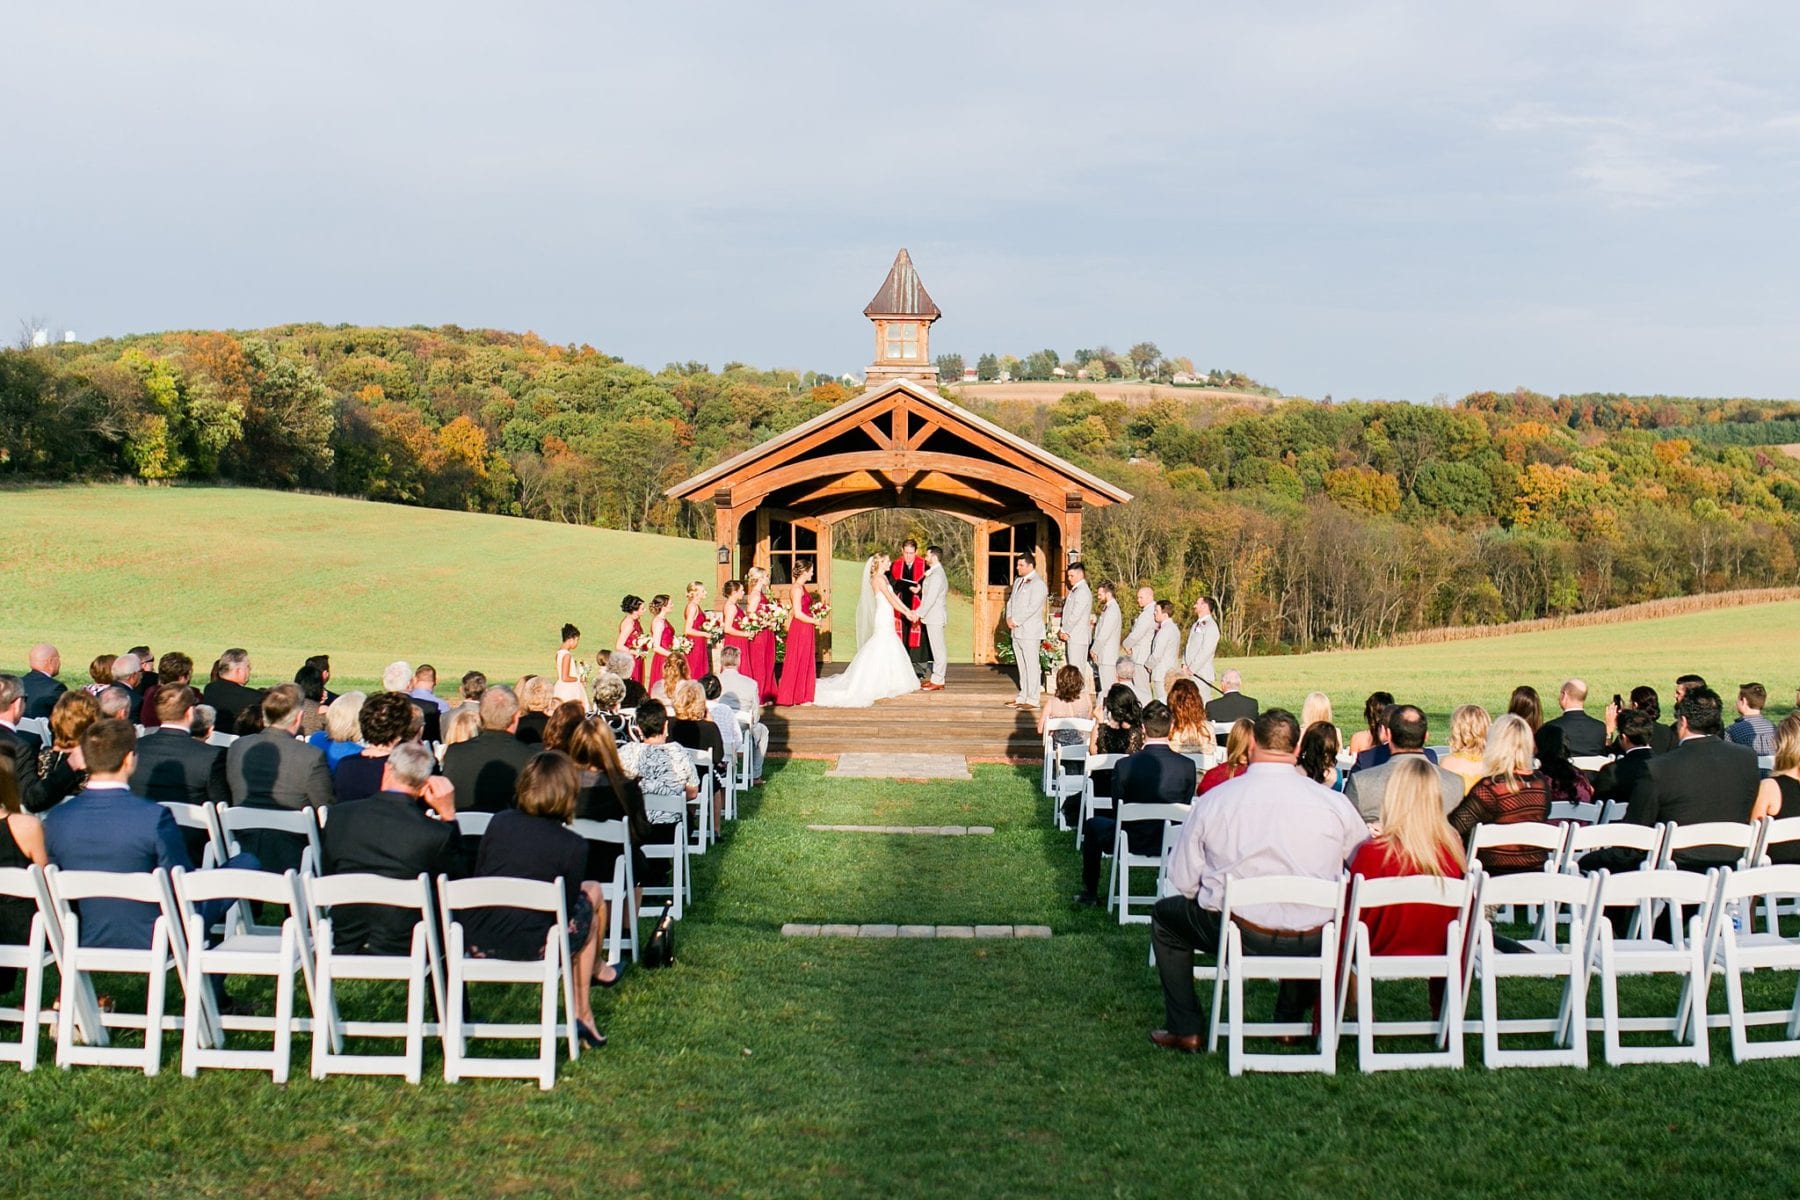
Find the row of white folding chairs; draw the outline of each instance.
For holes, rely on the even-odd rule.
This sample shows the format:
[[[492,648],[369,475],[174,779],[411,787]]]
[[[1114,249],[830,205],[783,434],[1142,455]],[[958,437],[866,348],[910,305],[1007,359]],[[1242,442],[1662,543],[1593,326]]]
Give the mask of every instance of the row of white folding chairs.
[[[1068,829],[1063,802],[1078,795],[1082,800],[1075,828],[1078,850],[1085,837],[1086,820],[1113,806],[1112,796],[1096,791],[1095,776],[1101,772],[1110,772],[1124,756],[1120,754],[1090,754],[1085,745],[1054,747],[1052,761],[1054,765],[1050,793],[1053,803],[1053,823],[1058,830]],[[1224,760],[1224,747],[1216,747],[1211,751],[1185,754],[1194,764],[1197,774],[1202,774]]]
[[[37,901],[27,944],[0,948],[0,964],[19,968],[26,978],[22,1008],[0,1010],[0,1021],[20,1023],[20,1041],[0,1045],[0,1058],[34,1069],[41,1026],[55,1023],[57,1065],[139,1066],[148,1076],[159,1073],[164,1032],[181,1031],[183,1075],[205,1068],[267,1070],[278,1084],[289,1077],[293,1033],[312,1032],[312,1074],[383,1074],[420,1082],[424,1038],[442,1037],[447,1081],[474,1076],[536,1079],[543,1089],[554,1085],[557,1041],[566,1041],[570,1060],[578,1056],[573,973],[562,884],[503,877],[437,881],[436,895],[426,875],[405,881],[360,874],[320,876],[224,869],[133,874],[34,868],[0,870],[0,894]],[[481,907],[542,911],[551,917],[543,959],[524,961],[470,957],[456,914]],[[346,905],[366,905],[416,912],[408,955],[343,955],[333,951],[332,911]],[[157,911],[148,949],[124,949],[84,945],[78,904],[97,900],[121,900],[152,905]],[[542,993],[539,1021],[529,1023],[472,1023],[464,1020],[465,987],[472,983],[538,984]],[[406,1021],[345,1021],[339,1011],[337,980],[394,980],[408,985]],[[210,981],[228,976],[272,977],[276,991],[273,1016],[220,1014]],[[147,1002],[143,1014],[102,1011],[90,978],[95,973],[144,975]],[[539,1053],[527,1059],[470,1056],[468,1038],[536,1040]],[[404,1052],[396,1056],[345,1054],[348,1037],[401,1038]],[[53,963],[61,975],[59,1009],[46,1015],[40,1005],[46,969]],[[250,925],[248,902],[286,910],[279,927]],[[232,1030],[269,1034],[269,1050],[230,1047]],[[181,1016],[167,1012],[167,976],[173,970],[186,997]],[[111,1046],[109,1029],[142,1030],[142,1048]],[[223,920],[209,931],[199,908],[217,901],[231,901]],[[304,981],[311,1018],[296,1016],[296,974]],[[429,992],[437,1020],[426,1022],[424,1007]],[[556,1020],[559,992],[564,1020]],[[629,876],[629,854],[619,868]]]

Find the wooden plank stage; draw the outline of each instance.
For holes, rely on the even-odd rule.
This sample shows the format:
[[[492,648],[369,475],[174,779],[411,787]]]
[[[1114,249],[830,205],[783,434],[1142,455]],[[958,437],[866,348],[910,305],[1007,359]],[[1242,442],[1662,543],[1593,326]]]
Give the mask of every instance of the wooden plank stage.
[[[868,709],[765,708],[762,719],[770,731],[769,755],[808,758],[834,757],[845,752],[880,751],[965,755],[972,762],[1042,762],[1041,739],[1035,729],[1035,713],[1005,707],[1017,694],[1016,678],[1009,669],[971,664],[953,664],[947,673],[945,691],[920,693],[882,702]],[[842,670],[841,664],[824,668],[827,674]]]

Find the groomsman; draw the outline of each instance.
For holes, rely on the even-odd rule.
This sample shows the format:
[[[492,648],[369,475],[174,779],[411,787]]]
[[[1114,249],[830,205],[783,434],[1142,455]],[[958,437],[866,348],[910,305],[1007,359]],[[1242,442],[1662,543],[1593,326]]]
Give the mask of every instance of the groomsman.
[[[1142,586],[1137,590],[1136,597],[1139,609],[1130,631],[1123,644],[1123,650],[1133,663],[1139,692],[1147,694],[1150,690],[1151,682],[1148,666],[1151,644],[1156,626],[1156,601],[1154,591],[1150,586]]]
[[[1184,653],[1184,665],[1188,674],[1202,682],[1202,697],[1216,693],[1215,655],[1219,639],[1219,629],[1213,618],[1213,603],[1211,597],[1203,596],[1196,601],[1195,608],[1196,619],[1189,632]],[[1210,694],[1207,690],[1208,686],[1214,690]]]
[[[1111,582],[1102,582],[1093,589],[1100,607],[1095,626],[1092,656],[1097,695],[1103,698],[1117,672],[1117,664],[1120,658],[1121,620],[1120,608]]]
[[[1089,657],[1092,640],[1093,607],[1091,590],[1085,579],[1085,567],[1078,562],[1068,566],[1066,575],[1068,590],[1065,597],[1062,616],[1062,626],[1058,636],[1065,644],[1065,659],[1068,664],[1076,666],[1082,673],[1085,687],[1091,690],[1095,681],[1090,668]]]
[[[1180,665],[1181,632],[1173,617],[1173,602],[1159,599],[1154,606],[1154,631],[1149,649],[1147,666],[1150,676],[1150,689],[1154,700],[1166,703],[1169,677]]]
[[[947,619],[947,575],[942,565],[940,548],[932,544],[926,551],[927,570],[922,583],[918,618],[924,629],[930,652],[930,677],[922,686],[924,690],[943,690],[947,665],[945,630]]]
[[[1037,708],[1040,702],[1042,683],[1039,654],[1045,631],[1044,612],[1047,599],[1047,588],[1042,578],[1036,573],[1034,558],[1029,555],[1020,555],[1017,560],[1017,577],[1006,606],[1007,627],[1012,631],[1012,643],[1020,680],[1020,694],[1010,705],[1014,707]]]

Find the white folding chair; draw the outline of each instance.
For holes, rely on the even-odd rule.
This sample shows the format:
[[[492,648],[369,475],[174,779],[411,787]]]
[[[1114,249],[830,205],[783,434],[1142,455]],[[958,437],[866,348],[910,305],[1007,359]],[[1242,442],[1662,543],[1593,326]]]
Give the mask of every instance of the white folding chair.
[[[1147,924],[1151,920],[1148,912],[1131,912],[1132,902],[1152,904],[1160,898],[1163,862],[1170,850],[1173,836],[1188,815],[1190,808],[1188,804],[1125,802],[1117,806],[1112,865],[1108,891],[1108,911],[1118,911],[1120,924]],[[1126,832],[1127,823],[1140,822],[1163,822],[1162,834],[1156,854],[1136,854],[1131,851]],[[1132,868],[1158,870],[1158,886],[1151,893],[1134,893],[1129,889]]]
[[[1244,878],[1228,877],[1221,909],[1221,952],[1218,962],[1208,1048],[1216,1046],[1223,1009],[1229,1074],[1236,1076],[1247,1070],[1278,1072],[1336,1071],[1337,1031],[1336,1010],[1331,998],[1338,964],[1338,941],[1343,915],[1344,881],[1285,875]],[[1312,1034],[1310,1022],[1251,1022],[1245,1014],[1244,985],[1247,979],[1313,982],[1319,986],[1319,1033],[1314,1054],[1246,1052],[1245,1038],[1305,1037]],[[1273,904],[1319,908],[1327,919],[1319,926],[1320,948],[1316,955],[1250,955],[1244,951],[1242,932],[1235,915],[1246,909]]]
[[[1614,760],[1614,756],[1607,754],[1594,755],[1572,756],[1570,760],[1572,765],[1579,770],[1590,774],[1598,772]]]
[[[0,944],[0,966],[20,972],[23,988],[20,1006],[0,1006],[0,1022],[17,1023],[22,1031],[18,1043],[0,1043],[0,1061],[16,1062],[25,1073],[34,1070],[38,1060],[41,1026],[55,1022],[56,1013],[43,1010],[42,992],[46,976],[45,967],[54,961],[54,952],[49,941],[47,927],[50,914],[41,907],[38,885],[32,874],[37,868],[0,868],[0,897],[30,902],[39,909],[32,914],[25,943],[19,944]]]
[[[456,822],[460,836],[469,837],[477,837],[484,836],[494,814],[483,811],[458,811],[456,815]]]
[[[1608,1064],[1690,1062],[1706,1065],[1709,1060],[1706,1008],[1709,974],[1706,961],[1706,937],[1718,888],[1717,869],[1704,876],[1676,869],[1599,874],[1592,927],[1598,934],[1598,954],[1590,953],[1590,961],[1599,973],[1603,1015],[1600,1021]],[[1682,979],[1681,999],[1675,1017],[1620,1016],[1619,978],[1629,975],[1674,975]],[[1657,939],[1648,928],[1635,937],[1618,938],[1603,914],[1606,907],[1647,903],[1670,905],[1670,939]],[[1629,1032],[1654,1032],[1672,1035],[1674,1046],[1623,1045],[1622,1034]],[[1693,905],[1698,910],[1684,929],[1678,906]]]
[[[100,871],[63,871],[53,865],[43,871],[44,884],[62,928],[62,949],[58,962],[61,979],[57,1033],[56,1065],[64,1069],[77,1065],[140,1067],[147,1076],[160,1071],[163,1033],[182,1028],[183,1017],[166,1012],[167,975],[174,969],[180,979],[186,969],[177,911],[165,872],[119,873]],[[157,907],[149,948],[129,949],[83,945],[80,916],[73,905],[96,899],[129,901]],[[92,987],[91,973],[117,973],[147,976],[145,1013],[101,1012]],[[136,1028],[145,1034],[142,1048],[111,1046],[107,1030]],[[82,1042],[78,1043],[75,1024],[78,1012],[85,1026]],[[210,1036],[211,1027],[197,1032]]]
[[[206,738],[206,744],[222,748],[228,747],[237,740],[238,735],[215,731]]]
[[[225,857],[221,852],[225,842],[224,835],[218,824],[217,815],[213,805],[204,803],[198,804],[180,801],[161,801],[162,806],[171,813],[179,827],[204,833],[207,839],[201,861],[198,865],[200,869],[209,869],[222,863]]]
[[[1071,730],[1081,732],[1084,745],[1095,724],[1093,718],[1060,717],[1047,719],[1042,737],[1043,762],[1041,788],[1045,796],[1054,796],[1054,774],[1056,766],[1056,756],[1054,750],[1054,733]]]
[[[318,1080],[330,1075],[401,1075],[411,1085],[422,1081],[423,1039],[441,1035],[445,1003],[442,948],[432,906],[430,880],[423,874],[411,879],[392,879],[368,873],[302,877],[302,883],[314,930],[316,995],[313,1025],[311,1076]],[[365,905],[418,913],[407,955],[342,954],[335,949],[333,909],[351,905]],[[406,1019],[402,1022],[341,1019],[336,982],[341,979],[404,982],[407,986]],[[345,1054],[344,1041],[348,1038],[404,1039],[404,1049],[400,1055]],[[426,1022],[424,1007],[428,990],[433,1000],[433,1021]]]
[[[1774,771],[1775,755],[1759,755],[1757,760],[1759,771],[1766,773]]]
[[[1800,815],[1762,819],[1762,834],[1754,854],[1754,860],[1757,865],[1770,865],[1770,851],[1771,847],[1800,841]],[[1800,910],[1795,897],[1766,894],[1762,897],[1765,932],[1778,932],[1778,918],[1783,915],[1793,915]],[[1746,916],[1746,926],[1750,922]]]
[[[704,856],[708,847],[715,839],[713,820],[714,765],[709,750],[689,750],[689,754],[699,781],[698,798],[699,819],[693,824],[691,854]]]
[[[1483,1061],[1487,1067],[1588,1066],[1587,1025],[1588,941],[1597,878],[1541,872],[1491,876],[1476,870],[1471,918],[1475,934],[1464,977],[1480,976]],[[1515,978],[1565,980],[1559,1012],[1553,1017],[1500,1017],[1499,980]],[[1547,914],[1536,937],[1521,942],[1527,953],[1501,953],[1496,950],[1494,924],[1487,911],[1494,905],[1542,907]],[[1502,1036],[1538,1035],[1555,1034],[1556,1048],[1506,1048],[1501,1045]],[[1566,940],[1559,940],[1560,913],[1568,911]]]
[[[1712,937],[1713,949],[1707,959],[1725,974],[1727,1010],[1725,1021],[1730,1031],[1734,1060],[1740,1062],[1756,1059],[1800,1056],[1800,977],[1790,1004],[1785,1009],[1747,1010],[1742,985],[1744,972],[1760,970],[1800,972],[1800,937],[1783,937],[1778,930],[1756,933],[1747,919],[1741,933],[1727,914],[1736,907],[1749,914],[1757,896],[1800,894],[1800,865],[1783,865],[1724,872],[1719,878],[1720,892],[1714,910]],[[1750,1041],[1750,1026],[1784,1025],[1783,1038]]]
[[[1088,754],[1086,743],[1073,745],[1058,745],[1053,748],[1054,759],[1051,788],[1053,823],[1057,830],[1066,831],[1068,827],[1064,810],[1065,802],[1073,797],[1084,795],[1086,790]]]
[[[1543,869],[1547,871],[1555,870],[1562,859],[1571,825],[1543,822],[1520,822],[1511,824],[1483,823],[1471,829],[1467,844],[1466,861],[1477,864],[1479,851],[1489,849],[1538,849],[1546,852]],[[1514,915],[1508,908],[1500,919],[1510,922]],[[1531,914],[1529,919],[1541,921],[1541,914]]]
[[[443,1035],[446,1082],[457,1083],[464,1077],[517,1078],[536,1079],[541,1089],[548,1090],[555,1084],[556,1042],[566,1037],[568,1059],[574,1062],[579,1053],[573,973],[567,934],[568,921],[562,880],[547,882],[509,877],[490,876],[461,880],[438,879],[439,905],[446,932],[448,974]],[[541,959],[524,961],[468,957],[464,929],[456,914],[489,906],[545,912],[551,916]],[[467,1022],[463,1017],[468,984],[536,984],[541,990],[540,1020],[532,1023]],[[469,1038],[538,1040],[538,1054],[532,1058],[471,1057],[467,1045]],[[558,995],[562,998],[565,1022],[557,1023]]]
[[[1674,868],[1677,852],[1703,847],[1723,847],[1740,851],[1740,857],[1734,865],[1740,867],[1753,864],[1753,853],[1760,839],[1761,830],[1755,823],[1714,821],[1684,824],[1669,821],[1663,845],[1661,867]]]
[[[734,717],[739,727],[739,739],[734,757],[736,761],[736,771],[742,782],[743,791],[754,786],[753,764],[752,759],[753,754],[754,722],[750,714],[734,710]],[[735,819],[736,812],[734,804],[731,817]]]
[[[688,819],[688,801],[684,795],[646,791],[643,796],[647,813],[665,813],[679,817],[679,833],[672,844],[648,843],[641,849],[646,858],[668,858],[671,862],[671,880],[668,886],[644,886],[641,890],[646,897],[669,897],[673,903],[672,916],[678,920],[682,919],[685,903],[691,899],[691,878],[687,827]]]
[[[1607,822],[1594,826],[1571,826],[1561,859],[1561,873],[1581,874],[1580,862],[1584,856],[1596,850],[1613,849],[1634,851],[1642,856],[1638,871],[1655,870],[1662,860],[1663,844],[1666,833],[1666,825],[1646,826],[1622,822]],[[1634,936],[1647,927],[1653,915],[1650,903],[1646,901],[1639,904],[1631,931]],[[1589,959],[1592,966],[1592,944],[1597,932],[1595,927],[1603,914],[1595,912],[1589,924]]]
[[[52,735],[48,718],[40,717],[22,717],[16,723],[16,729],[21,732],[31,733],[37,736],[41,744],[47,747],[52,744]]]
[[[225,859],[243,852],[239,834],[249,830],[278,832],[304,838],[306,842],[300,861],[299,874],[317,873],[322,856],[320,831],[328,810],[307,807],[296,810],[221,804],[214,806],[225,847]]]
[[[577,819],[570,824],[572,829],[589,841],[618,846],[619,852],[611,879],[600,881],[603,897],[609,905],[608,928],[605,933],[606,961],[615,965],[621,962],[624,948],[628,945],[633,959],[639,958],[638,914],[629,827],[624,819],[604,821]]]
[[[1339,1031],[1355,1028],[1358,1038],[1360,1068],[1364,1071],[1442,1067],[1460,1068],[1463,1064],[1463,932],[1468,916],[1470,889],[1467,879],[1421,875],[1370,879],[1357,875],[1352,879],[1345,940],[1344,969],[1340,974],[1336,995]],[[1427,905],[1452,909],[1441,954],[1375,954],[1362,913],[1373,909],[1405,904]],[[1374,981],[1444,979],[1444,1005],[1440,1014],[1426,1021],[1380,1021],[1374,1014]],[[1376,1052],[1376,1037],[1431,1036],[1440,1044],[1436,1050]],[[1344,1015],[1352,979],[1359,999],[1355,1021],[1346,1021]]]
[[[290,1071],[292,1034],[296,1031],[294,976],[307,970],[304,960],[310,951],[305,934],[305,906],[295,871],[279,875],[257,870],[223,869],[189,872],[177,867],[171,880],[182,914],[188,952],[187,1000],[184,1024],[182,1074],[193,1078],[201,1067],[269,1071],[275,1083],[286,1083]],[[275,983],[274,1017],[227,1015],[218,1020],[221,1035],[214,1046],[201,1046],[199,1032],[204,1027],[203,1006],[211,994],[209,976],[269,976]],[[233,910],[241,915],[247,901],[288,910],[277,932],[226,917],[226,933],[215,945],[208,945],[208,928],[197,906],[223,900],[234,901]],[[273,1046],[268,1050],[231,1049],[224,1044],[231,1029],[271,1033]]]
[[[1603,804],[1596,801],[1587,802],[1553,801],[1548,808],[1547,822],[1554,824],[1570,823],[1579,824],[1598,824],[1603,814]]]
[[[1113,802],[1110,793],[1100,794],[1096,788],[1096,776],[1101,772],[1111,772],[1126,756],[1122,754],[1097,754],[1088,756],[1084,764],[1083,784],[1081,813],[1076,826],[1076,849],[1081,849],[1085,836],[1085,827],[1088,820],[1103,810],[1112,810]]]
[[[1438,745],[1425,747],[1425,752],[1430,755],[1436,760],[1441,760],[1451,754],[1451,747],[1447,744]]]

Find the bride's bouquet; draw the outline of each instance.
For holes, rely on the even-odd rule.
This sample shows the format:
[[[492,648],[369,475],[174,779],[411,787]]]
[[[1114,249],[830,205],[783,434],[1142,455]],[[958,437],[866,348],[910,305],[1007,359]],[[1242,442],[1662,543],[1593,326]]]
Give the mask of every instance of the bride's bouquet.
[[[671,653],[685,655],[693,648],[693,639],[682,635],[678,635],[673,638],[671,645]]]

